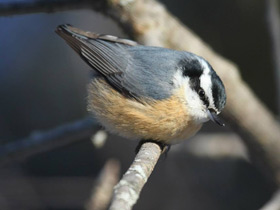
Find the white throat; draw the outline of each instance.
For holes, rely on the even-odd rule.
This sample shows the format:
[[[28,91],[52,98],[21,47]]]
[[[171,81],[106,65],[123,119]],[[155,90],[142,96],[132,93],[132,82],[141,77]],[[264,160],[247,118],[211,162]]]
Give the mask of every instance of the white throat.
[[[180,88],[182,87],[184,88],[184,92],[186,107],[187,111],[196,123],[199,124],[203,123],[209,120],[207,113],[207,108],[203,102],[200,98],[197,92],[191,88],[190,83],[190,78],[188,77],[183,76],[182,71],[178,69],[174,76],[173,82],[176,88]],[[205,93],[209,100],[210,108],[213,104],[213,100],[211,86],[212,82],[211,81],[210,70],[206,62],[202,60],[200,61],[202,65],[204,69],[203,73],[200,77],[200,86],[204,89]]]
[[[184,77],[183,78],[182,73],[179,69],[174,76],[174,77],[173,81],[176,88],[180,88],[183,87],[184,89],[184,93],[186,106],[186,110],[197,124],[200,124],[204,122],[208,121],[208,117],[206,112],[206,108],[202,101],[200,99],[198,95],[195,90],[191,89],[190,84],[189,85],[190,80],[188,77]]]

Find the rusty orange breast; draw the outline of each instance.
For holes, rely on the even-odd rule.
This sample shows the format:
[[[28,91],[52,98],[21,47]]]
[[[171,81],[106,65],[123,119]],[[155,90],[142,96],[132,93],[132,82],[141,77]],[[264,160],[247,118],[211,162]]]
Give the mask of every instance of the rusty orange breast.
[[[108,130],[128,138],[147,139],[151,139],[165,143],[170,144],[176,143],[193,135],[201,128],[201,124],[196,124],[191,118],[187,111],[184,96],[184,89],[182,88],[175,91],[173,96],[167,99],[157,101],[153,99],[143,99],[144,103],[139,103],[138,101],[128,98],[111,88],[112,87],[102,79],[95,79],[88,85],[88,110],[92,112],[95,116]]]

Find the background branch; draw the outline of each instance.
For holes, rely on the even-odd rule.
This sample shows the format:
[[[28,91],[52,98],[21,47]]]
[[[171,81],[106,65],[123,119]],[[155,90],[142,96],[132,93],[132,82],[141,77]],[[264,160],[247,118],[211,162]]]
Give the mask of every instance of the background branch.
[[[92,118],[86,118],[75,122],[62,125],[48,131],[42,132],[33,132],[29,137],[12,142],[2,146],[0,146],[0,164],[4,164],[8,163],[12,161],[19,161],[25,158],[39,153],[48,151],[58,147],[61,147],[66,145],[72,143],[79,141],[82,139],[87,138],[96,132],[100,128],[97,124]]]
[[[128,170],[123,176],[119,182],[114,189],[114,193],[111,205],[109,209],[112,210],[130,210],[137,201],[139,197],[141,191],[144,185],[147,181],[153,170],[162,152],[160,148],[157,144],[148,142],[143,144],[142,145],[132,164]]]
[[[279,7],[277,0],[266,0],[266,12],[268,29],[270,37],[271,43],[272,53],[274,66],[274,70],[275,80],[277,90],[277,102],[278,114],[280,114],[280,28],[279,11],[278,7]]]
[[[98,182],[94,188],[92,195],[86,206],[86,210],[105,210],[107,209],[111,199],[113,192],[113,188],[117,183],[119,179],[120,171],[120,162],[114,159],[109,159],[105,164],[99,176]]]

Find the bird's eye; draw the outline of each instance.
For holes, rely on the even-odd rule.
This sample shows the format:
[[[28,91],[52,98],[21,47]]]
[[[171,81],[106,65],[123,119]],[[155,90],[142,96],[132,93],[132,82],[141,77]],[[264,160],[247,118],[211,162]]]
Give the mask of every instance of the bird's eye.
[[[205,91],[201,88],[199,88],[198,93],[198,94],[200,98],[204,103],[206,106],[207,108],[209,106],[209,102],[208,98],[205,94]]]
[[[200,97],[200,98],[204,98],[205,96],[205,92],[201,87],[198,91],[198,93]]]

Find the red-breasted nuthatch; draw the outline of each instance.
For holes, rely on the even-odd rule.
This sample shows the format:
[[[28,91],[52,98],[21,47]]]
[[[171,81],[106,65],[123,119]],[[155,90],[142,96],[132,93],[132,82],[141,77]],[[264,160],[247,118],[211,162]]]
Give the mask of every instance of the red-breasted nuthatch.
[[[200,57],[189,52],[172,50],[158,47],[144,46],[140,45],[133,41],[122,39],[108,35],[102,35],[90,32],[86,32],[68,25],[59,25],[56,31],[81,57],[88,64],[95,70],[95,75],[88,88],[88,108],[95,116],[108,130],[129,138],[151,140],[157,141],[164,144],[174,144],[193,135],[201,128],[202,124],[210,119],[220,125],[224,125],[219,120],[217,116],[225,106],[226,98],[224,85],[219,77],[207,61]]]

